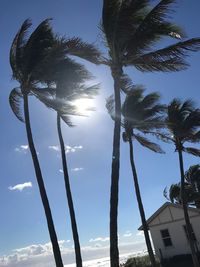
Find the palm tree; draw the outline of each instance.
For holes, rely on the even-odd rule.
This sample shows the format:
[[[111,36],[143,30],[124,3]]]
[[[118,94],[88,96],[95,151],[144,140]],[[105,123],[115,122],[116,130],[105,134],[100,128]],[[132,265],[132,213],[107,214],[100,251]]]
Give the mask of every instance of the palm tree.
[[[171,9],[170,5],[176,0],[162,0],[155,6],[152,9],[149,4],[151,0],[104,0],[103,4],[102,21],[102,27],[105,37],[105,42],[108,49],[109,59],[104,59],[103,63],[110,67],[114,83],[115,112],[116,118],[114,125],[112,161],[111,182],[110,207],[110,247],[111,267],[119,267],[118,236],[117,224],[118,210],[118,194],[119,180],[120,158],[120,136],[121,114],[120,110],[121,102],[120,91],[124,89],[120,81],[123,74],[123,67],[132,66],[141,71],[146,72],[160,71],[164,72],[179,71],[188,67],[188,63],[183,58],[191,51],[198,51],[200,48],[200,38],[195,38],[184,41],[180,41],[174,44],[161,49],[155,49],[155,45],[160,41],[162,37],[170,37],[176,39],[180,39],[185,36],[180,28],[168,21],[168,14]]]
[[[152,93],[145,96],[143,94],[144,90],[140,88],[136,88],[129,91],[124,102],[122,106],[122,117],[123,115],[122,127],[124,128],[123,137],[124,142],[128,142],[130,151],[130,162],[132,170],[134,183],[138,205],[144,233],[146,243],[151,263],[155,267],[156,263],[151,243],[144,209],[141,196],[139,185],[137,172],[134,160],[133,141],[137,141],[143,146],[155,152],[160,153],[164,153],[160,147],[156,144],[147,139],[144,135],[149,134],[159,134],[158,129],[163,126],[163,117],[161,114],[164,110],[166,108],[158,103],[160,97],[158,93]],[[111,98],[107,106],[110,112],[110,113],[114,110],[113,106],[114,102]]]
[[[47,107],[52,108],[57,112],[57,128],[61,151],[64,178],[66,193],[70,215],[72,231],[73,235],[75,250],[76,260],[76,267],[82,267],[82,262],[81,251],[78,232],[72,196],[70,185],[70,182],[67,164],[67,160],[65,152],[65,145],[62,134],[61,125],[61,118],[69,127],[73,126],[70,117],[74,115],[82,116],[78,111],[77,113],[77,107],[73,103],[74,100],[81,98],[91,98],[96,94],[98,89],[98,85],[84,85],[92,77],[90,73],[86,70],[84,66],[75,62],[75,61],[68,58],[67,57],[61,58],[59,62],[55,62],[52,58],[56,57],[49,55],[48,66],[49,72],[46,78],[46,82],[52,86],[48,88],[41,90],[34,90],[33,92]]]
[[[187,182],[187,183],[191,184],[192,190],[193,188],[194,195],[193,193],[195,205],[198,208],[200,208],[200,197],[198,196],[200,193],[200,165],[198,164],[194,165],[192,165],[185,174],[185,178]],[[196,198],[195,196],[196,194]]]
[[[67,55],[75,56],[95,64],[100,64],[101,53],[99,51],[94,45],[84,42],[79,37],[67,38],[60,38],[52,33],[52,44],[45,55],[40,61],[38,65],[34,70],[34,76],[43,86],[39,86],[34,80],[29,89],[29,94],[33,95],[41,101],[48,107],[57,111],[57,127],[61,150],[65,186],[69,209],[75,249],[76,259],[76,263],[78,267],[82,267],[82,260],[78,232],[70,185],[65,150],[65,146],[62,135],[61,126],[61,118],[69,126],[73,126],[70,119],[70,115],[76,115],[83,116],[77,112],[77,107],[71,102],[79,98],[91,98],[96,94],[99,87],[97,84],[85,86],[84,83],[85,82],[92,78],[92,75],[85,69],[83,65],[77,63],[73,60],[69,59]],[[10,96],[10,103],[13,110],[18,119],[23,120],[23,119],[20,113],[20,101],[23,96],[20,90],[14,90]]]
[[[199,185],[200,173],[200,165],[198,164],[196,165],[192,165],[185,173],[185,189],[184,187],[185,192],[185,196],[187,204],[190,205],[197,207],[195,208],[200,208],[200,189]],[[181,184],[179,183],[175,183],[177,184],[172,184],[169,189],[168,191],[166,187],[163,193],[165,197],[173,203],[175,202],[179,204],[182,204],[181,195]]]
[[[50,207],[45,187],[39,162],[33,139],[29,114],[29,106],[28,97],[31,93],[31,89],[40,84],[42,78],[36,75],[40,67],[40,63],[44,60],[49,50],[54,45],[54,39],[51,28],[49,24],[49,20],[47,19],[42,22],[28,38],[27,37],[28,30],[31,26],[31,20],[25,20],[15,37],[11,46],[10,53],[10,63],[12,70],[13,78],[20,83],[20,87],[15,88],[11,91],[9,99],[11,107],[18,119],[25,122],[28,143],[33,161],[35,172],[40,194],[46,217],[48,228],[53,249],[54,256],[57,267],[63,267],[63,264],[57,237],[54,225]],[[20,110],[20,103],[22,97],[23,99],[23,107],[24,117]],[[43,72],[45,72],[44,68]]]
[[[187,201],[185,189],[185,177],[184,173],[183,152],[191,154],[195,156],[200,156],[200,150],[196,148],[192,147],[187,147],[183,145],[187,142],[195,143],[200,141],[200,133],[199,129],[200,125],[200,110],[196,108],[193,102],[189,100],[182,102],[178,99],[173,99],[167,108],[167,112],[166,125],[168,129],[169,133],[168,140],[171,140],[174,144],[179,156],[180,173],[181,175],[180,188],[181,192],[180,192],[186,226],[187,231],[189,239],[189,242],[191,250],[193,262],[195,267],[200,266],[196,255],[195,250],[194,242],[192,236],[192,230],[188,213],[187,206]]]

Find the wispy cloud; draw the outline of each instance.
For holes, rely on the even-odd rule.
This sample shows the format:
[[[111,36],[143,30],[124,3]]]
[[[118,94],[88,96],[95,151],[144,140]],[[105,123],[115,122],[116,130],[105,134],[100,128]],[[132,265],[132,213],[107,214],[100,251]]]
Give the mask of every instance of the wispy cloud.
[[[60,171],[58,172],[63,173],[63,170],[61,169],[58,170]]]
[[[83,147],[81,145],[77,146],[72,146],[66,145],[65,148],[66,153],[68,153],[72,152],[73,153],[77,151],[77,150],[81,150]]]
[[[95,238],[93,240],[93,238],[88,241],[90,242],[105,242],[109,241],[109,237],[99,237]]]
[[[124,237],[131,237],[132,235],[132,234],[128,229],[123,236]]]
[[[26,188],[31,188],[32,187],[32,183],[30,182],[26,182],[22,184],[18,184],[13,186],[10,186],[7,188],[11,191],[22,191]]]
[[[55,145],[51,145],[47,147],[51,150],[58,151],[56,152],[60,151],[60,150],[59,146]]]
[[[27,145],[21,145],[19,146],[14,149],[16,153],[17,152],[26,154],[29,148],[29,146]]]
[[[73,153],[77,151],[77,150],[81,150],[83,147],[81,145],[77,146],[72,146],[66,145],[65,148],[65,152],[68,153]],[[48,146],[49,149],[54,151],[58,152],[60,151],[60,147],[57,145],[52,145]]]
[[[83,170],[83,168],[81,167],[78,168],[77,166],[76,168],[72,168],[71,171],[77,172]]]

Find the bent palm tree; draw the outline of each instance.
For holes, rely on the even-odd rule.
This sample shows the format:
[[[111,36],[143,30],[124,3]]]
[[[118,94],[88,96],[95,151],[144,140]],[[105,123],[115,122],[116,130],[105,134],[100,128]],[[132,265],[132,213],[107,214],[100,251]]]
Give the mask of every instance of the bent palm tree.
[[[82,267],[82,262],[81,251],[78,232],[76,219],[71,190],[70,186],[70,182],[65,151],[65,146],[62,134],[61,125],[61,118],[69,127],[73,126],[70,119],[71,116],[80,115],[73,103],[74,100],[81,98],[91,98],[96,94],[98,89],[98,85],[91,85],[86,86],[84,83],[88,82],[91,77],[90,73],[85,69],[83,65],[79,64],[68,58],[63,58],[59,62],[55,63],[50,55],[48,66],[51,75],[47,74],[46,83],[54,86],[45,90],[34,90],[34,94],[48,107],[54,109],[57,113],[57,128],[59,139],[61,151],[63,169],[65,186],[69,209],[73,236],[74,242],[76,259],[76,263],[77,267]]]
[[[138,205],[144,233],[146,243],[150,259],[152,266],[156,266],[156,263],[151,243],[143,205],[140,191],[138,177],[136,168],[134,160],[133,141],[134,140],[138,141],[141,145],[155,152],[160,153],[164,153],[160,147],[143,136],[139,133],[146,134],[159,134],[158,129],[163,126],[163,117],[161,114],[164,110],[164,106],[158,103],[160,96],[156,93],[152,93],[145,96],[143,94],[144,89],[136,88],[128,92],[125,100],[122,106],[122,113],[123,117],[122,126],[124,129],[123,136],[123,140],[129,143],[130,153],[130,162],[132,170],[135,189]],[[114,102],[111,98],[107,106],[110,113],[114,110],[113,106]]]
[[[56,264],[57,267],[63,267],[63,264],[57,237],[54,225],[50,207],[44,183],[39,162],[36,151],[33,139],[29,114],[29,106],[28,97],[31,93],[31,89],[42,82],[41,77],[36,76],[41,63],[47,55],[49,50],[54,43],[53,35],[48,20],[43,21],[27,39],[27,33],[31,25],[30,20],[26,20],[22,25],[15,37],[10,50],[10,63],[12,70],[13,78],[19,82],[20,86],[19,88],[15,88],[11,91],[9,99],[11,107],[18,119],[25,122],[27,137],[30,150],[34,166],[36,176],[41,198],[45,213],[49,232]],[[20,103],[22,97],[24,102],[23,108],[24,117],[20,111]],[[45,72],[45,68],[44,70],[41,72]]]
[[[35,77],[39,78],[44,86],[40,87],[36,84],[33,84],[30,88],[30,94],[35,96],[47,106],[57,111],[57,127],[61,150],[64,176],[66,193],[68,201],[74,242],[75,247],[76,263],[78,267],[82,267],[82,261],[79,238],[78,233],[71,191],[70,187],[64,143],[61,130],[61,118],[70,126],[72,126],[69,116],[72,115],[79,115],[76,109],[77,109],[71,102],[78,98],[91,98],[97,93],[98,85],[85,86],[83,83],[93,76],[83,67],[83,66],[68,58],[67,55],[72,55],[90,61],[90,62],[98,65],[101,55],[97,48],[93,45],[82,41],[81,39],[76,37],[67,39],[58,37],[53,34],[53,43],[51,47],[49,47],[48,52],[40,63],[39,68],[35,69]],[[19,110],[19,102],[21,97],[21,93],[15,91],[15,95],[11,93],[11,98],[15,99],[15,105],[12,105],[13,110],[18,118],[22,120]]]
[[[120,81],[123,74],[123,67],[132,66],[141,71],[146,72],[160,71],[164,72],[179,71],[188,67],[188,63],[183,59],[189,51],[198,51],[200,48],[200,38],[195,38],[184,41],[180,41],[174,44],[161,49],[155,50],[155,46],[162,37],[169,37],[177,39],[181,39],[184,35],[181,29],[167,20],[167,15],[171,9],[170,5],[176,0],[162,0],[153,8],[149,7],[150,0],[104,0],[103,4],[102,21],[102,29],[105,35],[105,40],[108,50],[109,58],[102,62],[110,67],[114,83],[115,113],[116,119],[114,123],[113,147],[112,158],[111,184],[110,205],[110,247],[111,267],[119,267],[118,237],[117,228],[118,204],[119,170],[120,166],[120,134],[121,114],[120,110],[121,104],[120,90],[123,90],[123,86]]]
[[[169,105],[167,111],[166,125],[170,134],[170,138],[169,136],[167,140],[171,140],[174,144],[179,156],[179,160],[181,179],[180,185],[181,187],[181,198],[184,214],[189,241],[190,246],[192,255],[193,262],[195,267],[200,266],[196,255],[195,250],[194,241],[192,235],[192,230],[188,213],[187,206],[185,187],[184,162],[183,164],[183,152],[191,154],[195,156],[200,156],[200,152],[197,148],[191,147],[185,147],[183,143],[188,142],[194,143],[199,142],[200,138],[200,133],[199,129],[200,125],[200,110],[195,108],[195,106],[193,102],[189,100],[182,102],[178,99],[174,99]]]

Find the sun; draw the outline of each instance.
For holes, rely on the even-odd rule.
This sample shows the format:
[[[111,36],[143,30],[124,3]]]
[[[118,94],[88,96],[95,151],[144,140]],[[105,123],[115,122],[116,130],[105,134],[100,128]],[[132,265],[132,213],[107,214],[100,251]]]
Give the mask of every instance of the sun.
[[[84,115],[89,115],[90,113],[94,108],[94,100],[92,99],[78,99],[73,102],[73,103],[76,107],[78,113],[80,113]]]

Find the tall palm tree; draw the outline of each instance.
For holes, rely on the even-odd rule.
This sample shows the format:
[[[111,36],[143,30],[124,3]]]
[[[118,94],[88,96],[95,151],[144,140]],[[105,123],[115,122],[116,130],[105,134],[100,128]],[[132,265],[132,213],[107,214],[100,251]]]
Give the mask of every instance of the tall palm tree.
[[[96,94],[98,89],[98,85],[85,85],[92,77],[90,73],[86,70],[84,66],[66,57],[60,59],[59,62],[54,62],[53,58],[50,54],[48,66],[49,72],[46,78],[46,82],[52,86],[48,88],[41,90],[34,90],[33,92],[37,98],[38,98],[48,107],[54,109],[57,113],[57,130],[60,144],[62,160],[64,178],[66,193],[70,215],[72,231],[73,235],[75,250],[76,260],[76,267],[82,267],[82,262],[81,251],[78,232],[76,219],[71,190],[68,170],[67,161],[65,150],[65,144],[63,138],[61,127],[61,118],[69,127],[73,126],[70,117],[75,115],[80,116],[85,114],[81,114],[77,111],[77,107],[73,104],[74,100],[81,98],[92,98]]]
[[[42,22],[32,33],[28,38],[27,33],[31,26],[31,20],[25,20],[15,37],[11,46],[10,53],[10,63],[12,70],[13,78],[18,81],[20,86],[11,91],[9,99],[11,107],[19,120],[25,122],[25,124],[28,142],[34,166],[35,172],[40,194],[46,217],[48,228],[53,249],[54,256],[57,267],[63,267],[62,259],[53,220],[49,203],[45,187],[39,162],[33,139],[29,114],[29,104],[28,97],[31,93],[31,89],[38,85],[42,82],[41,78],[37,75],[41,63],[47,55],[54,43],[54,37],[48,19]],[[20,102],[22,97],[23,99],[23,109],[24,117],[20,111]],[[46,72],[44,68],[42,72]]]
[[[129,143],[130,155],[130,162],[132,170],[135,189],[138,205],[144,233],[146,243],[151,263],[153,267],[155,267],[156,263],[151,243],[144,209],[141,196],[138,178],[137,172],[134,159],[133,141],[137,141],[143,146],[155,152],[160,153],[164,153],[160,147],[160,146],[154,143],[147,139],[144,135],[151,134],[158,134],[159,128],[163,127],[163,117],[161,114],[166,107],[158,103],[160,98],[159,94],[155,93],[147,94],[145,97],[143,93],[145,91],[140,88],[136,88],[128,92],[125,100],[122,106],[122,117],[123,115],[122,126],[125,130],[123,133],[123,140]],[[113,106],[114,102],[113,100],[110,100],[107,106],[111,113],[114,109]]]
[[[192,165],[185,173],[185,196],[187,204],[190,205],[197,207],[195,208],[200,208],[200,189],[199,185],[200,175],[200,165],[198,164],[196,165]],[[181,204],[182,204],[181,195],[181,184],[179,183],[175,183],[177,184],[172,184],[169,189],[168,191],[166,187],[163,193],[165,197],[173,203],[175,202]]]
[[[102,27],[105,37],[105,42],[108,49],[109,58],[102,62],[110,67],[114,83],[115,113],[117,118],[114,123],[112,162],[111,179],[110,210],[110,247],[111,267],[119,267],[118,236],[117,224],[118,210],[118,194],[119,180],[120,158],[120,136],[121,114],[120,110],[121,102],[120,91],[124,89],[119,79],[123,76],[123,67],[129,66],[133,66],[137,69],[143,72],[147,72],[160,71],[164,72],[179,71],[188,67],[188,63],[183,58],[191,51],[198,51],[200,48],[200,38],[195,38],[184,41],[180,41],[161,49],[155,49],[155,45],[164,37],[168,37],[176,39],[180,39],[185,36],[180,28],[168,21],[168,14],[171,9],[171,4],[176,0],[161,0],[153,9],[150,5],[151,0],[103,0]]]
[[[200,156],[200,150],[196,148],[192,147],[186,147],[184,144],[187,142],[195,143],[200,141],[200,129],[199,131],[200,124],[200,110],[196,108],[193,102],[189,100],[182,102],[178,99],[173,99],[167,108],[167,112],[166,125],[168,129],[169,133],[168,140],[171,140],[174,144],[179,156],[179,160],[181,180],[180,182],[181,190],[181,198],[184,214],[189,241],[190,246],[192,255],[193,262],[195,267],[200,266],[195,251],[194,241],[192,235],[192,230],[188,213],[187,206],[187,202],[185,188],[184,161],[183,163],[183,152],[191,154],[195,156]]]
[[[73,126],[70,119],[70,115],[82,115],[77,112],[77,107],[71,102],[79,98],[92,98],[97,92],[99,85],[84,85],[85,82],[92,78],[92,75],[85,69],[83,65],[77,63],[73,60],[69,59],[67,56],[72,55],[88,61],[95,64],[100,64],[101,53],[94,45],[84,42],[79,37],[67,38],[60,38],[51,32],[53,41],[47,52],[34,70],[34,77],[36,80],[31,85],[29,89],[29,94],[33,95],[49,107],[57,111],[57,127],[61,150],[65,186],[68,203],[70,214],[72,230],[75,248],[76,261],[77,267],[82,267],[82,260],[77,226],[71,191],[65,151],[65,146],[62,135],[61,126],[61,118],[69,126]],[[21,120],[24,120],[20,113],[20,101],[23,96],[20,90],[13,90],[10,96],[10,100],[11,106],[16,116]],[[40,84],[37,84],[37,79],[39,80]]]

